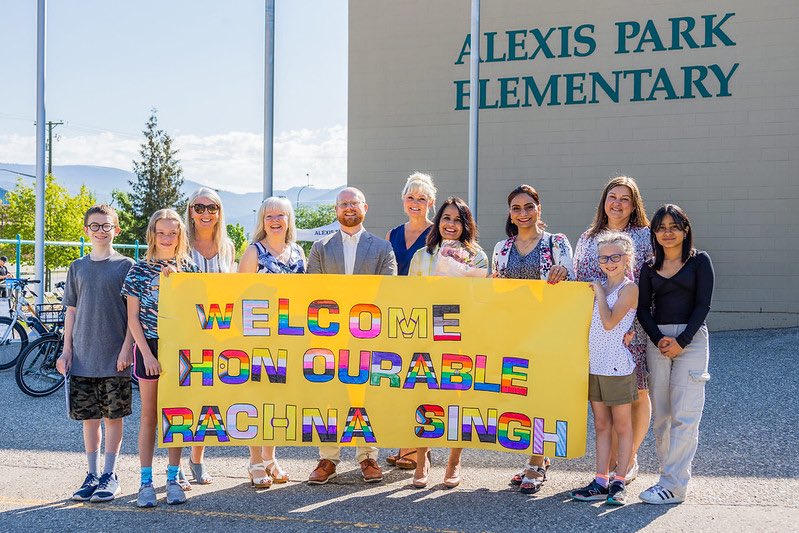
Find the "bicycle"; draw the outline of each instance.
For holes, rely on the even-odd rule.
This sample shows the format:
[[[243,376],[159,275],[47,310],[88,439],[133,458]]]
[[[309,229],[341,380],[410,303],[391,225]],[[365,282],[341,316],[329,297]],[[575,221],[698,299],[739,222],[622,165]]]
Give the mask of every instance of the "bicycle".
[[[63,386],[66,378],[56,370],[56,363],[63,350],[63,331],[65,312],[65,307],[59,303],[36,304],[36,312],[39,323],[52,326],[47,332],[24,348],[17,361],[15,375],[18,387],[27,395],[35,397],[42,397],[51,394]]]
[[[12,293],[11,302],[10,317],[0,317],[0,370],[9,369],[15,365],[22,351],[28,344],[28,333],[24,326],[36,331],[40,335],[46,334],[49,330],[36,316],[35,310],[25,297],[26,293],[36,297],[35,293],[29,289],[27,285],[41,283],[37,280],[20,278],[10,278],[5,280],[5,284]]]

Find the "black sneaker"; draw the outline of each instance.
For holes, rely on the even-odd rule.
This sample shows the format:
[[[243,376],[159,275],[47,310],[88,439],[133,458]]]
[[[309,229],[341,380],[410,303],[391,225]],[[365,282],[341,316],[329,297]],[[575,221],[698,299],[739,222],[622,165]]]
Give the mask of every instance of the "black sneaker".
[[[94,474],[88,473],[82,485],[72,496],[72,500],[77,501],[89,501],[97,488],[99,483],[98,477]]]
[[[626,504],[626,493],[625,484],[620,481],[610,483],[606,502],[608,505],[619,506]]]
[[[608,488],[602,486],[593,479],[585,488],[580,489],[570,492],[569,496],[573,499],[581,501],[602,501],[607,499],[609,493]]]

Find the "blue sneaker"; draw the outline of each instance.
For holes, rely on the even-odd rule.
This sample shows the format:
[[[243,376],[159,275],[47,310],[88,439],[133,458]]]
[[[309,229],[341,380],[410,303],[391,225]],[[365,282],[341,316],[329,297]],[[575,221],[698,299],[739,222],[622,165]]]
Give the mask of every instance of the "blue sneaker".
[[[113,500],[117,496],[121,494],[121,487],[117,475],[114,473],[105,473],[100,478],[98,486],[90,500],[92,502],[101,502]]]
[[[186,497],[183,489],[177,481],[173,480],[174,481],[168,481],[166,487],[166,500],[167,504],[172,505],[176,505],[181,504],[186,502]]]
[[[137,506],[143,508],[151,508],[157,506],[157,499],[154,487],[153,487],[152,483],[143,483],[138,491]]]
[[[99,481],[98,477],[94,474],[88,473],[81,487],[73,494],[71,499],[75,501],[88,501],[92,496],[98,487]]]
[[[606,501],[609,493],[608,488],[602,486],[593,479],[590,484],[582,489],[575,490],[569,493],[569,497],[576,500],[583,501]]]

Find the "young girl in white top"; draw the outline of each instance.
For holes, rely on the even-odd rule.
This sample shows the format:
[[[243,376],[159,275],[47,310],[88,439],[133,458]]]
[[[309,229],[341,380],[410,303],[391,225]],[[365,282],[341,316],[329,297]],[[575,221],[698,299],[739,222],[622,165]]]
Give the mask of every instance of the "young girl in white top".
[[[569,495],[574,499],[584,501],[606,500],[609,505],[624,505],[626,498],[625,479],[617,473],[628,471],[633,442],[631,411],[632,404],[637,398],[637,385],[635,373],[635,363],[630,352],[624,344],[624,337],[632,325],[637,308],[638,288],[625,274],[632,269],[634,256],[634,243],[628,235],[618,232],[609,232],[599,236],[597,245],[598,261],[607,278],[605,284],[595,280],[591,285],[595,293],[595,302],[589,337],[589,398],[594,418],[596,437],[596,477],[584,488],[573,491]],[[611,482],[608,477],[612,435],[614,431],[619,436],[616,476]]]

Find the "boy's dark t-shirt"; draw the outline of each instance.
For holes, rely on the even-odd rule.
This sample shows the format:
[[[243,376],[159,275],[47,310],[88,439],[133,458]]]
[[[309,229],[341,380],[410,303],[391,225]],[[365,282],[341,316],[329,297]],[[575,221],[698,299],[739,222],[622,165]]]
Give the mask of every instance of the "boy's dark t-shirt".
[[[115,252],[107,260],[93,261],[89,254],[73,262],[69,267],[63,300],[64,305],[76,308],[73,330],[73,355],[71,373],[76,376],[87,377],[109,377],[129,375],[129,370],[117,372],[117,359],[126,335],[127,327],[127,312],[125,300],[121,297],[120,292],[126,276],[133,263],[131,259]]]
[[[160,274],[163,267],[167,265],[176,266],[175,261],[155,260],[141,260],[130,269],[121,290],[122,296],[134,296],[140,300],[139,319],[146,339],[157,339],[158,303],[160,283]],[[198,268],[191,260],[183,260],[178,270],[184,272],[199,272]]]

